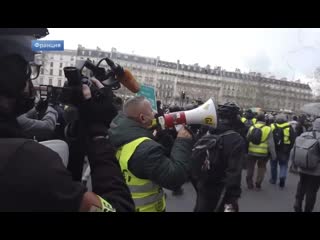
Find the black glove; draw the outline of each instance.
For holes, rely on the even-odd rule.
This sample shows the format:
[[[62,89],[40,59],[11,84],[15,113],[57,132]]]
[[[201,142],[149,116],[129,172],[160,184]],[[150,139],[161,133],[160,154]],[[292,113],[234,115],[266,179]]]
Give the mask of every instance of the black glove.
[[[99,89],[100,94],[98,99],[93,96],[89,99],[82,102],[79,107],[79,113],[80,119],[84,124],[86,126],[87,134],[92,137],[93,136],[104,136],[107,134],[107,130],[112,120],[117,114],[117,110],[113,103],[113,97],[112,90],[106,87]]]
[[[83,100],[79,106],[80,119],[83,120],[88,123],[97,122],[110,122],[114,118],[117,113],[117,111],[114,105],[113,104],[113,96],[112,91],[109,87],[106,87],[99,89],[99,95],[92,94],[94,95],[91,98],[87,100]]]
[[[48,107],[48,101],[46,98],[45,100],[41,98],[37,104],[36,105],[35,107],[36,111],[40,114],[38,115],[43,115],[46,111]]]

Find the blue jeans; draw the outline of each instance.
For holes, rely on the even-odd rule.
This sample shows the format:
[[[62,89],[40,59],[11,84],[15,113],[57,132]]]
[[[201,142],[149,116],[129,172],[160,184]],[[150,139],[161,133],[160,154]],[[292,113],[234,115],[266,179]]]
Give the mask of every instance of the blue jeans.
[[[271,181],[275,183],[276,183],[277,179],[278,172],[278,168],[277,167],[279,163],[280,169],[280,174],[279,178],[284,178],[284,180],[287,176],[288,168],[289,155],[290,153],[277,152],[277,156],[276,160],[272,160],[270,161],[271,171]]]

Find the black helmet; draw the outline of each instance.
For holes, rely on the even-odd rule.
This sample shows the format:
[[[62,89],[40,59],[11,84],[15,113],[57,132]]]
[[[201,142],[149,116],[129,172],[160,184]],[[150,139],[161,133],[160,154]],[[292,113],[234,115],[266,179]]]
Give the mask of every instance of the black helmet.
[[[240,108],[236,103],[232,102],[228,102],[222,105],[218,105],[218,113],[219,117],[234,117],[240,114]]]
[[[188,104],[185,106],[185,110],[192,110],[198,107],[196,106],[198,105],[192,104]]]
[[[251,109],[247,109],[246,112],[246,113],[250,114],[254,114],[253,113]]]
[[[37,53],[32,50],[32,40],[44,37],[49,34],[47,28],[0,28],[0,94],[3,95],[14,97],[18,96],[25,87],[28,80],[30,80],[31,71],[31,67],[29,63],[34,60],[34,55]]]
[[[5,56],[16,54],[21,56],[28,62],[32,61],[35,53],[32,49],[31,42],[33,40],[45,37],[49,34],[47,28],[0,28],[0,57]]]
[[[170,113],[175,112],[181,111],[181,108],[179,106],[175,105],[171,105],[169,108]]]

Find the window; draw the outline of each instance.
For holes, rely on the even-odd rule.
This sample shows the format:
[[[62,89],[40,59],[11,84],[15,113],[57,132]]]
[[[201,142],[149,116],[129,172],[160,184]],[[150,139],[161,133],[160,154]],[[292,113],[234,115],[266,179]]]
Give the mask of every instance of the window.
[[[63,63],[60,63],[60,68],[64,67],[63,66]]]
[[[50,69],[50,75],[53,75],[53,69]]]
[[[44,68],[42,66],[40,72],[43,76],[44,72]]]
[[[41,77],[39,78],[40,84],[41,86],[43,83],[43,77]]]
[[[53,67],[53,62],[50,62],[50,67]]]
[[[62,85],[62,80],[60,78],[58,81],[58,87],[61,87]]]
[[[52,78],[49,78],[49,85],[52,85]]]
[[[59,76],[62,76],[62,70],[59,70]]]

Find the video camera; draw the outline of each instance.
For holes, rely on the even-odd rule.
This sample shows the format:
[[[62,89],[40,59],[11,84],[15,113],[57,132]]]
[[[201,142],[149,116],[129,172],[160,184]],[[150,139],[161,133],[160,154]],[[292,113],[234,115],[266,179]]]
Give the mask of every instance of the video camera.
[[[121,83],[133,92],[139,92],[139,86],[132,75],[129,70],[122,68],[119,64],[115,64],[111,59],[107,58],[103,58],[96,65],[89,59],[86,60],[80,68],[74,67],[64,67],[64,73],[67,80],[64,87],[56,87],[49,85],[40,85],[40,97],[46,97],[49,103],[54,104],[66,104],[77,105],[83,99],[82,92],[82,84],[86,84],[90,87],[92,95],[94,99],[99,99],[102,93],[92,82],[89,77],[83,74],[83,70],[86,69],[90,70],[90,77],[94,77],[102,83],[106,87],[112,90],[116,90],[121,87],[120,83]],[[104,67],[100,67],[100,64],[105,60],[110,69],[105,69]]]

